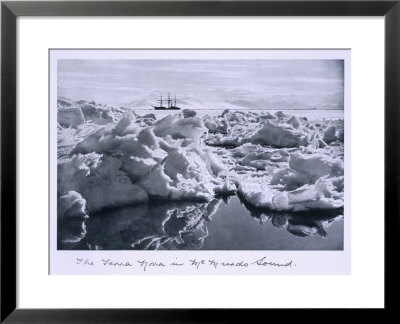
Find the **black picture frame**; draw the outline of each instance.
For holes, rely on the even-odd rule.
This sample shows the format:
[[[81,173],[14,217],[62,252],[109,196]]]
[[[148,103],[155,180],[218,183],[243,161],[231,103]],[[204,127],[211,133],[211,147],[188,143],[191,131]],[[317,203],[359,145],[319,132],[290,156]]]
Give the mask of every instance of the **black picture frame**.
[[[260,316],[265,318],[267,310],[236,310],[220,309],[214,310],[162,309],[16,309],[17,292],[16,271],[16,237],[17,185],[16,181],[17,147],[16,67],[17,41],[16,19],[20,16],[385,16],[385,216],[385,310],[396,310],[395,293],[399,282],[395,266],[399,234],[400,196],[399,188],[400,178],[399,166],[400,146],[399,136],[400,122],[400,0],[360,1],[353,0],[347,1],[280,1],[262,0],[257,1],[68,1],[1,1],[1,7],[1,318],[1,322],[12,323],[69,323],[184,322],[235,322],[242,316],[246,316],[250,320]],[[322,316],[318,312],[312,316]]]

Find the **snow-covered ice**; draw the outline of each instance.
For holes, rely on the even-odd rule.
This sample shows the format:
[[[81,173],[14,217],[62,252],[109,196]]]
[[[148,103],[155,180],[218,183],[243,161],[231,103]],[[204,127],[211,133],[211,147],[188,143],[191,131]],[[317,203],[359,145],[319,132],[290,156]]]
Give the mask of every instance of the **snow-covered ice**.
[[[126,111],[120,118],[110,117],[112,109],[81,101],[80,105],[97,118],[95,122],[101,121],[101,127],[93,127],[93,120],[85,122],[85,127],[71,129],[74,121],[67,127],[60,124],[58,129],[59,139],[58,192],[61,197],[71,191],[79,193],[86,201],[87,211],[94,212],[107,208],[144,202],[150,199],[179,200],[191,199],[208,201],[218,194],[238,193],[246,202],[255,206],[276,210],[329,209],[343,207],[343,186],[337,185],[343,182],[343,136],[337,136],[343,129],[343,121],[314,120],[286,114],[280,111],[273,114],[269,112],[224,111],[218,116],[197,117],[195,111],[188,110],[169,115],[158,121],[155,115],[140,116],[131,111]],[[58,110],[73,109],[74,103],[65,104]],[[69,154],[65,152],[67,146],[70,150]],[[76,123],[81,120],[78,115]]]
[[[73,102],[65,98],[58,98],[58,186],[58,219],[83,218],[111,208],[138,205],[148,202],[175,202],[194,201],[206,207],[219,196],[236,195],[247,205],[255,208],[278,212],[294,212],[340,210],[344,205],[344,119],[309,118],[280,111],[234,111],[226,110],[214,115],[200,114],[193,110],[178,111],[165,116],[155,113],[139,114],[129,108],[104,106],[97,103],[84,101]],[[201,220],[188,215],[190,219],[183,221],[181,230],[191,229],[201,236]],[[162,245],[166,237],[158,234],[131,243],[135,245]],[[167,237],[180,241],[179,231],[173,235],[169,229]],[[180,215],[169,212],[170,219],[186,217],[180,210]],[[302,230],[292,225],[286,230],[294,232]]]

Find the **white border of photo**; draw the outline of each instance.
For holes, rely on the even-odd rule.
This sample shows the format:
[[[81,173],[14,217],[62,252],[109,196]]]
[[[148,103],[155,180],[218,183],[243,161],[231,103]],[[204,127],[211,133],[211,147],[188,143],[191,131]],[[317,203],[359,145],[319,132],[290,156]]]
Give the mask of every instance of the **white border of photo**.
[[[350,248],[351,244],[350,229],[351,218],[350,211],[350,176],[345,177],[345,193],[343,249],[330,251],[310,251],[270,250],[266,251],[258,250],[243,251],[225,250],[202,250],[198,251],[184,250],[179,251],[171,250],[153,251],[139,250],[131,251],[89,250],[85,251],[57,250],[57,130],[58,64],[59,60],[80,59],[91,59],[112,60],[127,59],[131,60],[142,59],[185,60],[189,59],[210,60],[224,60],[228,59],[243,60],[344,60],[344,111],[341,116],[345,121],[345,170],[350,170],[351,113],[350,100],[350,71],[351,67],[350,50],[264,50],[260,49],[240,50],[222,49],[164,50],[160,49],[152,50],[145,49],[135,50],[67,50],[51,49],[49,54],[50,86],[50,247],[50,274],[175,274],[218,274],[222,275],[249,274],[346,274],[350,273]]]
[[[245,18],[183,18],[60,18],[46,18],[18,17],[18,210],[18,308],[115,308],[212,307],[242,308],[297,307],[383,307],[383,242],[384,234],[383,202],[384,86],[384,17],[374,18]],[[49,193],[48,110],[48,48],[212,48],[351,49],[351,168],[344,171],[351,180],[351,273],[346,275],[300,276],[296,275],[230,276],[182,276],[178,275],[128,276],[60,276],[49,275],[48,234]],[[312,266],[313,255],[309,252],[304,252],[309,259]],[[369,293],[364,293],[367,284]]]

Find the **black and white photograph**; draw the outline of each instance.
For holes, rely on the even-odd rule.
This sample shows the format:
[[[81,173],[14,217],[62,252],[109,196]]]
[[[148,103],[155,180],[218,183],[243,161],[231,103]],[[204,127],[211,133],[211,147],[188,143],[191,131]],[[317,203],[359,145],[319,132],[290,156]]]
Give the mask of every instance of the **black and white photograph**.
[[[57,141],[56,193],[57,199],[56,250],[115,250],[312,251],[344,251],[345,220],[352,215],[345,214],[345,137],[345,119],[349,112],[346,105],[345,60],[341,58],[290,58],[290,50],[281,58],[246,57],[246,51],[238,56],[216,58],[204,50],[191,50],[194,55],[183,58],[174,56],[174,51],[163,50],[164,55],[158,58],[156,49],[152,58],[97,58],[94,51],[93,57],[57,59],[56,106],[50,105],[50,109],[56,109]]]

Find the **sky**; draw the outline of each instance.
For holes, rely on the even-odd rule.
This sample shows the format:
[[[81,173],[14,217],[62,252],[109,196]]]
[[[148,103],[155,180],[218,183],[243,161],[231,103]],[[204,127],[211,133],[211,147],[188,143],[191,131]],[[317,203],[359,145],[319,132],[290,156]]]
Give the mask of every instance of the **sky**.
[[[63,59],[58,61],[58,95],[74,100],[92,100],[104,104],[142,108],[149,108],[150,103],[156,105],[161,93],[166,96],[168,92],[177,96],[178,105],[201,109],[221,109],[234,106],[251,109],[344,109],[344,60],[185,60],[143,60],[139,59],[125,60],[110,59],[106,60],[89,60]]]

